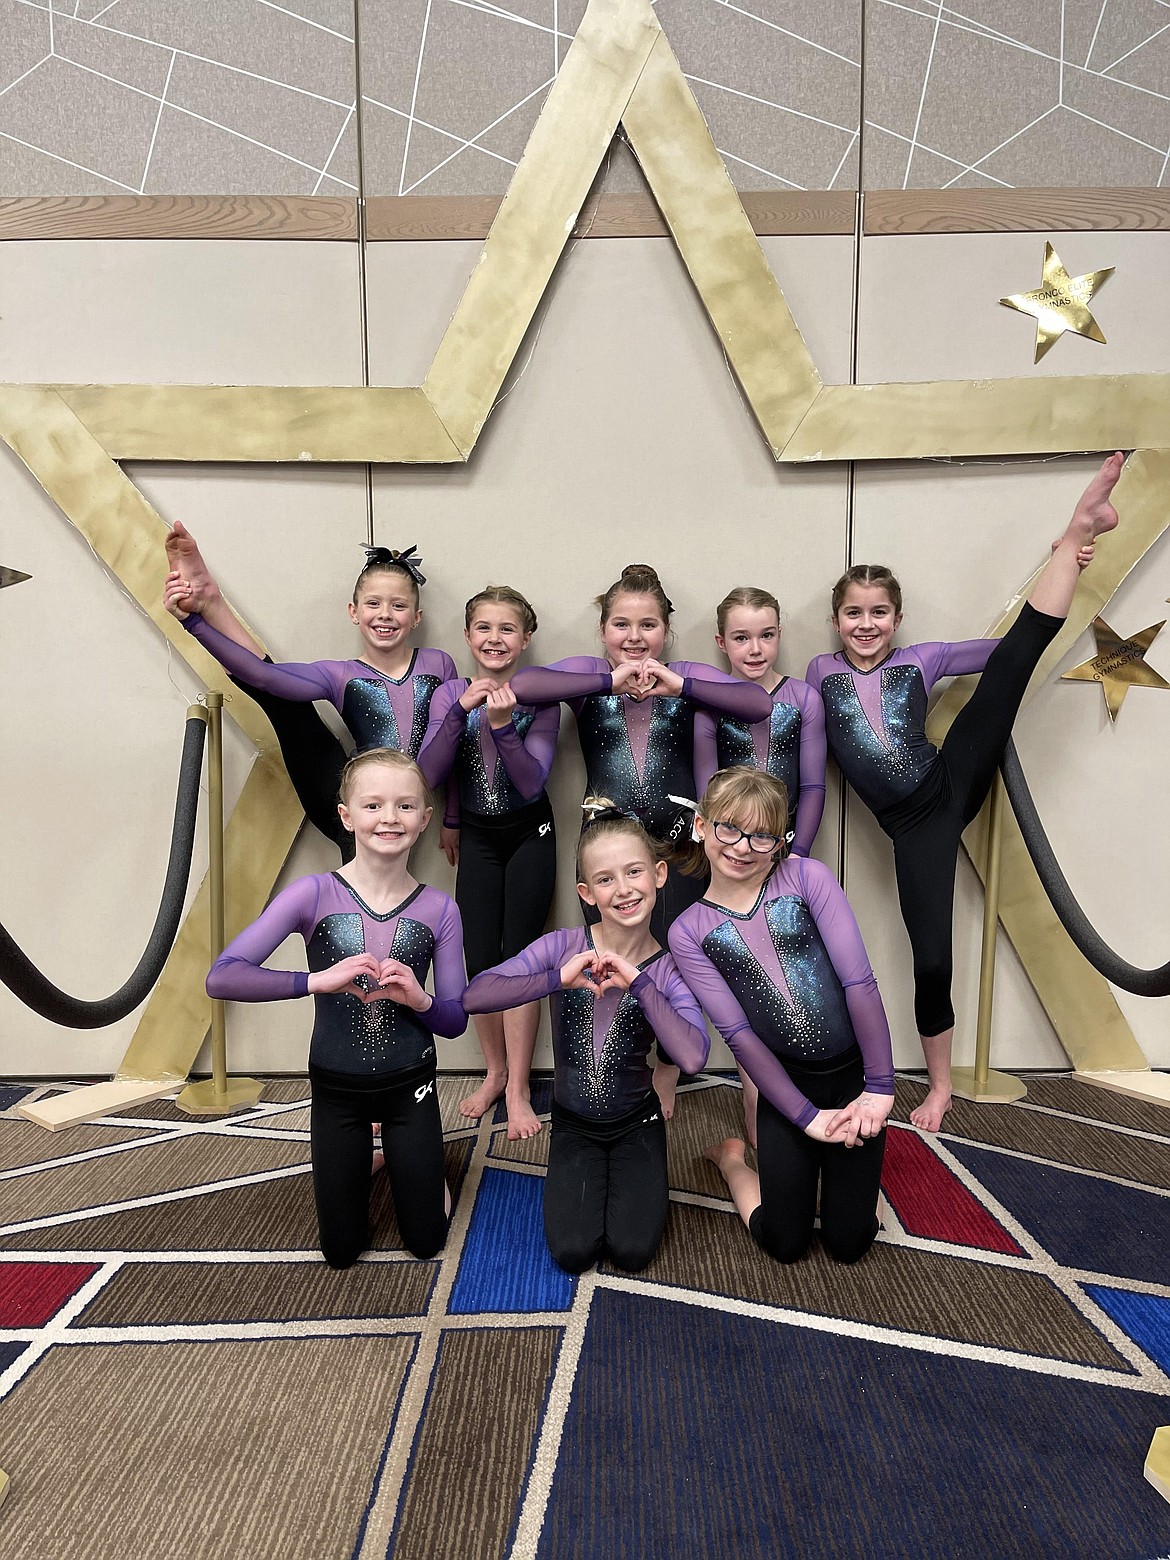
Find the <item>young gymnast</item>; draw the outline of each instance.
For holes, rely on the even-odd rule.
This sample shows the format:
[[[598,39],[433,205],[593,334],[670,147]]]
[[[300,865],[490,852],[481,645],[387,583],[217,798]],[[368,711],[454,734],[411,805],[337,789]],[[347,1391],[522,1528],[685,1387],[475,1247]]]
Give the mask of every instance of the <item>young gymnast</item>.
[[[340,825],[336,808],[337,786],[346,755],[344,749],[310,705],[314,699],[329,700],[341,715],[358,749],[387,746],[417,757],[427,729],[430,698],[441,683],[456,675],[455,665],[445,651],[412,647],[409,639],[421,620],[419,586],[425,582],[414,546],[404,552],[366,547],[367,561],[358,576],[347,611],[363,640],[363,659],[273,664],[227,606],[190,533],[177,521],[166,541],[171,570],[164,589],[164,605],[261,705],[274,727],[288,774],[311,822],[340,847],[344,858],[352,849],[352,839]],[[444,825],[443,847],[450,846]]]
[[[408,855],[432,816],[424,778],[414,762],[396,750],[372,749],[352,758],[342,774],[339,817],[356,838],[356,857],[336,872],[302,878],[276,896],[265,912],[217,958],[206,980],[209,996],[236,1001],[278,1000],[314,994],[316,1012],[309,1053],[312,1170],[321,1249],[331,1268],[351,1266],[368,1244],[371,1124],[380,1122],[385,1164],[403,1242],[416,1257],[431,1257],[444,1243],[451,1202],[444,1175],[442,1130],[435,1088],[435,1036],[456,1037],[465,1030],[462,931],[458,909],[446,895],[410,876]],[[264,969],[264,962],[295,931],[305,939],[309,972]],[[433,967],[434,996],[423,988]]]
[[[662,662],[673,608],[653,567],[633,563],[597,601],[604,658],[578,655],[545,667],[522,668],[513,678],[513,689],[519,701],[539,706],[564,700],[573,710],[587,773],[587,791],[614,797],[616,805],[636,814],[652,839],[669,846],[690,827],[690,815],[671,798],[694,795],[694,711],[701,707],[751,723],[768,718],[772,703],[763,689],[698,662]],[[671,867],[655,909],[653,933],[662,942],[672,920],[696,897],[698,887]],[[678,1072],[665,1062],[656,1071],[655,1083],[668,1119],[672,1113]]]
[[[458,830],[456,900],[463,915],[468,974],[472,977],[518,952],[542,933],[555,887],[556,845],[552,808],[544,789],[555,754],[561,712],[554,704],[538,711],[518,705],[508,681],[538,624],[531,604],[511,587],[489,585],[465,604],[465,637],[478,670],[475,678],[445,682],[432,697],[428,730],[418,762],[429,784],[436,787],[454,773],[456,784],[448,789],[449,827]],[[459,1105],[464,1116],[479,1118],[505,1093],[510,1140],[531,1136],[541,1129],[530,1103],[529,1076],[539,1020],[539,1003],[532,1002],[505,1011],[477,1014],[476,1028],[487,1069],[485,1082]]]
[[[821,1241],[834,1259],[850,1263],[862,1257],[875,1239],[885,1122],[893,1103],[894,1083],[890,1036],[880,995],[851,909],[832,872],[822,862],[784,854],[788,817],[783,785],[759,769],[740,767],[718,771],[699,802],[694,828],[698,846],[689,865],[710,869],[708,892],[671,926],[669,944],[682,976],[759,1090],[757,1173],[747,1166],[742,1139],[728,1139],[706,1151],[726,1179],[737,1210],[756,1242],[780,1262],[796,1261],[811,1243],[820,1182]]]
[[[929,1090],[910,1118],[919,1128],[937,1132],[951,1099],[951,1058],[954,1012],[951,1000],[953,895],[956,860],[962,831],[978,812],[990,788],[1031,674],[1068,613],[1080,570],[1091,560],[1095,538],[1118,524],[1110,496],[1125,461],[1120,451],[1107,459],[1082,496],[1019,615],[1003,638],[893,648],[892,638],[902,620],[902,596],[897,580],[884,566],[854,566],[838,582],[832,595],[833,621],[843,649],[814,658],[805,674],[824,700],[828,743],[841,771],[892,841],[899,901],[913,953],[916,1021],[928,1069]],[[928,695],[941,677],[980,672],[984,675],[938,750],[924,736]]]
[[[785,785],[792,820],[792,855],[808,856],[824,809],[826,756],[823,706],[818,693],[803,680],[780,674],[776,668],[781,633],[778,601],[772,593],[753,587],[737,587],[718,605],[716,644],[728,660],[733,675],[763,687],[773,700],[770,718],[751,725],[700,709],[695,716],[695,794],[701,794],[717,770],[741,764],[763,769]],[[743,1069],[739,1068],[748,1141],[755,1147],[758,1091]]]
[[[473,979],[463,999],[468,1012],[482,1013],[550,997],[555,1075],[551,1138],[544,1196],[544,1231],[553,1259],[568,1272],[580,1272],[605,1255],[624,1270],[637,1271],[649,1264],[662,1238],[668,1210],[667,1154],[663,1113],[653,1089],[649,1058],[655,1037],[677,1064],[692,1072],[703,1066],[710,1048],[701,1013],[671,960],[649,930],[656,895],[666,879],[666,867],[639,820],[601,797],[586,800],[588,819],[578,847],[578,893],[600,915],[595,925],[548,933],[515,957]]]

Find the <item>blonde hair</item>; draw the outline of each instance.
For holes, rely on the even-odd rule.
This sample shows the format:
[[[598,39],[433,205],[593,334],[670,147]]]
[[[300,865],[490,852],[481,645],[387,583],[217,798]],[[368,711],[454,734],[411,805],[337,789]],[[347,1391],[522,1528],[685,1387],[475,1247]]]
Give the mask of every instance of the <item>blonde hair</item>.
[[[655,600],[664,623],[668,626],[674,609],[664,590],[656,570],[648,564],[631,564],[624,567],[620,579],[615,582],[602,594],[595,598],[595,604],[599,607],[601,623],[604,627],[612,611],[614,602],[619,596],[627,594],[650,596]]]
[[[746,765],[737,765],[719,771],[713,776],[698,804],[697,814],[708,822],[728,822],[752,832],[756,831],[774,834],[782,842],[787,834],[790,816],[787,789],[783,783],[765,771]],[[704,876],[709,869],[703,841],[693,841],[678,851],[676,858],[680,870],[692,876]]]
[[[650,835],[636,816],[621,809],[608,797],[588,795],[582,803],[585,819],[576,852],[576,880],[584,883],[583,857],[586,846],[614,837],[628,835],[643,844],[652,863],[656,863],[664,858],[661,847]]]
[[[410,773],[417,781],[426,807],[433,808],[433,800],[429,786],[418,765],[406,754],[398,750],[384,747],[364,749],[350,757],[342,771],[339,783],[339,798],[342,804],[347,805],[358,776],[363,769],[377,765],[403,770]]]
[[[883,565],[858,564],[849,568],[834,585],[832,595],[832,617],[836,618],[850,585],[875,586],[884,589],[889,596],[896,616],[902,613],[902,593],[900,583],[889,568]]]
[[[477,608],[483,602],[514,607],[520,617],[522,629],[525,635],[530,636],[535,633],[538,625],[536,612],[530,603],[520,592],[509,586],[488,584],[465,603],[465,629],[469,631]]]
[[[775,612],[779,625],[780,608],[777,598],[768,591],[755,587],[742,586],[732,589],[716,608],[717,628],[720,636],[725,634],[727,615],[733,608],[742,607],[754,610],[770,609]]]

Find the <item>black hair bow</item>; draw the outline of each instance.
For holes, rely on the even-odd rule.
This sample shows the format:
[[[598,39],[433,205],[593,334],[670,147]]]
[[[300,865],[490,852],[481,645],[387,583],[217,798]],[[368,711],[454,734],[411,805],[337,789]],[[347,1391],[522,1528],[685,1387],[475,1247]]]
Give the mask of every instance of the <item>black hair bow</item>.
[[[372,547],[363,543],[363,548],[367,557],[366,568],[378,565],[389,565],[404,569],[419,586],[426,584],[426,578],[421,571],[421,560],[417,553],[417,543],[404,550],[390,549],[383,547]]]

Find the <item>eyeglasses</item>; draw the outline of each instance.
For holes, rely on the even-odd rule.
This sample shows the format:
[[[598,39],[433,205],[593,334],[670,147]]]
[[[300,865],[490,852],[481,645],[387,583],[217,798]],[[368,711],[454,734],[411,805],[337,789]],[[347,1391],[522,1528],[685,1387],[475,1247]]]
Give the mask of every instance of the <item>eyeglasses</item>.
[[[746,839],[751,851],[762,854],[772,854],[784,844],[784,838],[775,834],[761,831],[748,832],[729,822],[723,821],[714,821],[712,827],[715,839],[721,844],[732,846]]]

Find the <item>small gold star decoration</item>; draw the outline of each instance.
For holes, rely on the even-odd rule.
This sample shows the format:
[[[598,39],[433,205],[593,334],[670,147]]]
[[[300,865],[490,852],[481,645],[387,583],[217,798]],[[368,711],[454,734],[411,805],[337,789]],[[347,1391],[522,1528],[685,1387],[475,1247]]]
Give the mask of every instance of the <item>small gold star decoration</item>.
[[[1126,639],[1121,639],[1101,617],[1095,617],[1092,624],[1098,654],[1090,660],[1064,673],[1063,678],[1068,680],[1095,681],[1101,685],[1111,721],[1115,721],[1129,688],[1135,685],[1170,690],[1170,684],[1145,662],[1145,653],[1164,625],[1165,620],[1142,630]]]
[[[1045,243],[1042,286],[1035,290],[999,299],[1002,305],[1036,317],[1037,327],[1034,362],[1038,362],[1064,332],[1069,331],[1104,344],[1106,339],[1088,307],[1089,302],[1116,268],[1111,267],[1070,278],[1050,242]]]
[[[21,571],[0,564],[0,589],[29,579],[31,576]]]

